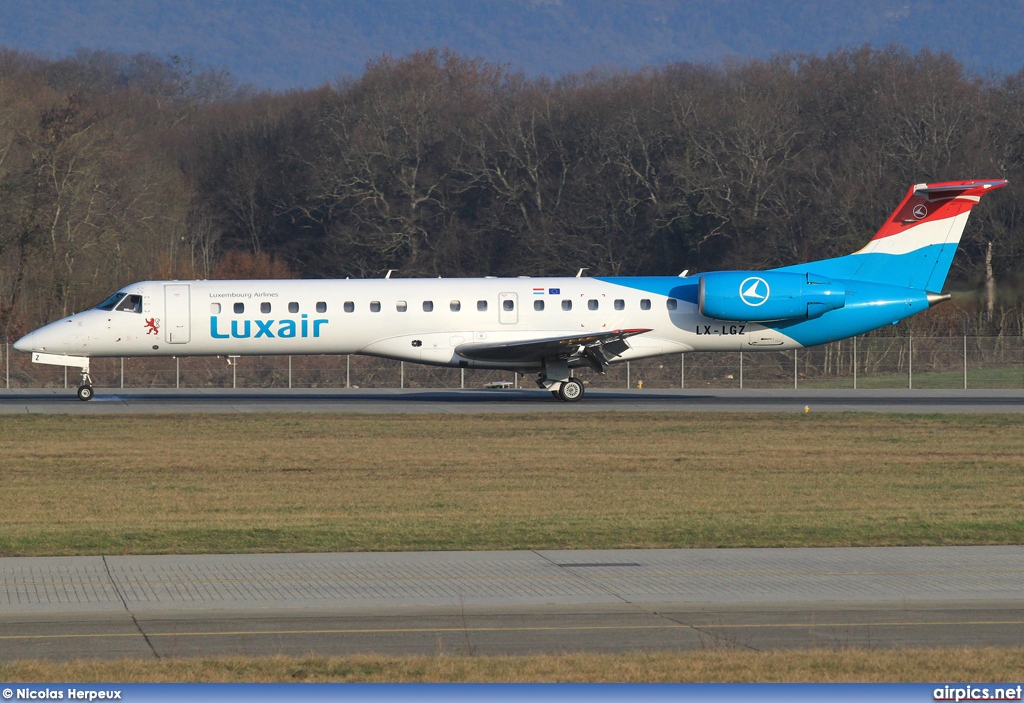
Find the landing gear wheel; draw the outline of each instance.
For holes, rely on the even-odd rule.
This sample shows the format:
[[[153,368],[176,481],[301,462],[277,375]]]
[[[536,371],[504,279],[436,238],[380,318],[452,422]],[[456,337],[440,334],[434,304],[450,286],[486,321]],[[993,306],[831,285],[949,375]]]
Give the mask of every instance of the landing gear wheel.
[[[561,384],[558,390],[558,398],[567,402],[575,402],[581,399],[584,393],[584,388],[581,382],[575,379],[571,379]]]
[[[83,401],[87,401],[93,398],[94,392],[92,386],[88,385],[83,385],[78,388],[77,393],[79,399]]]

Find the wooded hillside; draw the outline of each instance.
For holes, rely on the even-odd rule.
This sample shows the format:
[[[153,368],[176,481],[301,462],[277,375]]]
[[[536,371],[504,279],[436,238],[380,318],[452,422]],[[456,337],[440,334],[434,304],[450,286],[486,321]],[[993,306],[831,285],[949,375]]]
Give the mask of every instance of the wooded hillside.
[[[148,278],[379,276],[391,268],[400,276],[569,275],[586,266],[591,274],[667,274],[727,267],[763,268],[852,252],[865,244],[912,183],[961,178],[1009,178],[1011,185],[975,210],[947,287],[979,289],[985,284],[987,247],[1003,303],[1015,304],[1024,257],[1024,91],[1024,75],[977,77],[949,55],[866,48],[819,57],[799,56],[721,65],[674,64],[634,73],[602,73],[531,80],[509,69],[439,51],[374,61],[358,80],[314,90],[267,94],[237,87],[229,76],[180,61],[88,51],[56,62],[0,48],[0,335],[14,338],[31,327],[94,304],[122,284]]]

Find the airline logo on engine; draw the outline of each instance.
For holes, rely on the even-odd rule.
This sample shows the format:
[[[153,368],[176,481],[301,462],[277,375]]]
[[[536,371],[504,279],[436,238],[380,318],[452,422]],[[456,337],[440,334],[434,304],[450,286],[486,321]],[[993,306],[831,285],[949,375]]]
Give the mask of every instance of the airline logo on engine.
[[[766,280],[759,277],[749,277],[742,282],[739,287],[739,295],[741,300],[747,305],[753,307],[757,307],[764,304],[768,299],[770,295],[770,289]]]

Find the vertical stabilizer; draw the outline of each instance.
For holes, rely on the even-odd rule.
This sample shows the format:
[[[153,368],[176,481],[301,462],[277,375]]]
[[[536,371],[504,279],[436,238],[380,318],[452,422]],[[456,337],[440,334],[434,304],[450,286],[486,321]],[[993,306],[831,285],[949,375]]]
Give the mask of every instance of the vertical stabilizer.
[[[869,243],[855,255],[890,255],[884,258],[871,256],[857,272],[857,276],[880,282],[897,282],[915,288],[941,292],[971,210],[984,194],[1007,185],[1005,180],[984,181],[966,181],[915,185]]]
[[[784,270],[801,269],[828,276],[905,286],[930,291],[941,291],[943,287],[971,210],[985,194],[1007,185],[1006,180],[971,180],[913,185],[903,200],[865,247],[852,255],[813,263],[800,267],[788,267]]]

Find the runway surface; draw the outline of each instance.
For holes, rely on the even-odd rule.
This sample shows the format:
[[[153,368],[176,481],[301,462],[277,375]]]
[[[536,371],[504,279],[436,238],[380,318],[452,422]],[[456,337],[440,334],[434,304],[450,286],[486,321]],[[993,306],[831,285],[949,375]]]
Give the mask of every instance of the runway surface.
[[[521,390],[273,389],[98,389],[93,401],[80,402],[72,389],[0,389],[0,414],[42,413],[47,414],[184,413],[208,412],[229,413],[282,412],[375,413],[442,413],[605,412],[612,411],[635,412],[709,411],[714,412],[803,412],[805,407],[814,412],[981,413],[1024,413],[1024,390],[615,390],[611,389],[589,390],[581,402],[567,403],[554,400],[549,392],[536,389]]]
[[[22,558],[0,558],[0,660],[37,657],[48,659],[292,654],[408,653],[501,654],[674,650],[944,646],[1019,646],[1024,626],[1024,546],[979,547],[376,553]]]

